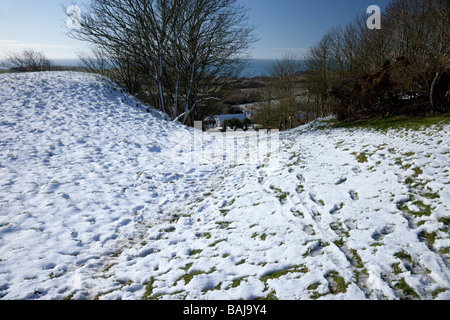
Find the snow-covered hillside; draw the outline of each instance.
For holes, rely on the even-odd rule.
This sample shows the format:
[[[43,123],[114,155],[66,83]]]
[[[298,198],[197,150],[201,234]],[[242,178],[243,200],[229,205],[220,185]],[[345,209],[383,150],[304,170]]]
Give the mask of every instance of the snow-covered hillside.
[[[450,126],[434,126],[422,131],[392,130],[386,132],[306,126],[279,135],[280,154],[267,153],[258,158],[262,162],[228,163],[216,158],[198,158],[198,144],[206,152],[222,148],[220,139],[211,139],[198,131],[167,121],[164,116],[122,93],[107,79],[81,73],[0,74],[0,299],[274,299],[450,299],[450,171]],[[255,145],[247,143],[246,153],[256,153]]]

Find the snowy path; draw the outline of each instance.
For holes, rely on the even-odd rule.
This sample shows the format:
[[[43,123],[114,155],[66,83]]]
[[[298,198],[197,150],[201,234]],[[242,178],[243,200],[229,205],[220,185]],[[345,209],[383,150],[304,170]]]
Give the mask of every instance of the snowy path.
[[[265,157],[260,164],[230,165],[219,162],[197,163],[191,147],[199,141],[199,132],[166,121],[162,115],[154,111],[148,115],[138,101],[119,92],[105,79],[83,74],[63,73],[0,75],[0,299],[253,299],[257,298],[282,299],[450,299],[450,171],[450,127],[433,127],[423,131],[392,130],[385,132],[304,127],[280,134],[280,157]],[[203,150],[213,147],[210,141]]]
[[[298,131],[282,134],[281,163],[265,163],[261,166],[237,166],[225,177],[221,188],[212,192],[212,197],[194,205],[185,218],[172,225],[173,234],[164,241],[153,239],[144,248],[158,248],[147,264],[143,264],[138,270],[154,268],[147,298],[232,299],[276,298],[281,299],[383,299],[414,298],[431,299],[444,292],[439,298],[447,299],[450,276],[448,247],[450,243],[448,219],[449,200],[448,146],[437,142],[448,138],[448,132],[438,130],[423,134],[403,132],[397,139],[380,133],[355,134],[348,131],[332,130],[304,131],[300,140]],[[362,152],[367,153],[367,162],[356,157]],[[421,213],[429,205],[433,207],[432,213]],[[416,177],[417,167],[422,167],[425,171]],[[416,180],[408,184],[404,182],[408,178]],[[424,208],[416,206],[420,201]]]

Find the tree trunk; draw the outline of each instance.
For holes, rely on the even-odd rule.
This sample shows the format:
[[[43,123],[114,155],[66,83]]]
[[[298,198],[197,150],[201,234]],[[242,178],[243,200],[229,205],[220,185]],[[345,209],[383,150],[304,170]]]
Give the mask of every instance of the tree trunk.
[[[434,91],[436,84],[442,75],[444,71],[445,70],[440,70],[442,71],[437,71],[433,80],[430,87],[430,100],[431,108],[433,111],[437,111],[434,102]]]

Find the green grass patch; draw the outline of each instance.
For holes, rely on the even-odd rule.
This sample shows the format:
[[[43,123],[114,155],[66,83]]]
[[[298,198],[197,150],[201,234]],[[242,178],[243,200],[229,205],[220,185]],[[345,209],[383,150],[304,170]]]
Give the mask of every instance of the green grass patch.
[[[210,270],[211,271],[206,272],[201,270],[195,270],[185,274],[181,276],[175,281],[174,285],[177,285],[178,281],[183,280],[184,280],[185,284],[186,285],[190,283],[194,277],[194,276],[202,274],[210,274],[216,271],[216,269],[215,267]],[[185,268],[182,268],[187,271],[191,268],[192,264],[193,263],[189,263]]]
[[[450,217],[441,217],[443,218],[439,218],[438,221],[448,226],[450,226]]]
[[[406,299],[411,299],[413,298],[420,299],[420,297],[411,286],[409,286],[404,277],[398,281],[399,282],[395,285],[395,289],[400,290],[402,291],[405,296]]]
[[[414,153],[416,152],[407,152],[403,154],[405,157],[410,157],[416,154]]]
[[[403,250],[401,251],[396,253],[393,255],[401,260],[406,261],[412,265],[415,265],[415,263],[411,256],[406,252]]]
[[[439,192],[438,191],[433,193],[431,192],[427,192],[420,195],[428,199],[432,200],[440,198]]]
[[[203,251],[200,249],[195,249],[191,251],[190,254],[191,256],[196,255],[201,253]]]
[[[227,241],[227,239],[220,239],[222,240],[218,240],[213,243],[208,246],[210,247],[214,247],[219,243],[225,241]]]
[[[416,131],[422,130],[424,127],[428,127],[434,125],[445,125],[450,124],[450,114],[443,115],[414,117],[402,116],[395,116],[383,118],[378,118],[350,121],[335,122],[333,127],[342,128],[360,128],[380,130],[397,129],[404,129]]]
[[[194,264],[192,262],[187,264],[186,265],[186,266],[182,268],[181,269],[187,272],[192,266]]]
[[[364,265],[361,258],[355,249],[350,249],[350,253],[352,254],[352,260],[354,261],[356,269],[357,268],[363,268],[364,266]]]
[[[439,294],[448,290],[450,289],[447,288],[440,288],[435,290],[430,294],[432,294],[432,298],[435,299]]]
[[[320,283],[319,282],[315,282],[317,283],[314,283],[308,286],[307,289],[308,290],[315,290],[319,287]]]
[[[412,214],[419,217],[426,216],[430,216],[432,208],[431,205],[428,205],[424,204],[421,200],[417,200],[412,203],[421,209],[420,210],[419,212],[412,212],[411,210],[411,214]]]
[[[333,242],[336,246],[341,247],[342,247],[346,244],[345,243],[342,237],[340,239]]]
[[[424,231],[422,231],[419,235],[420,238],[424,240],[425,240],[429,247],[433,247],[434,244],[437,236],[437,232],[431,232],[431,233]]]
[[[211,237],[211,233],[207,232],[206,232],[201,235],[207,239],[210,239]]]
[[[144,300],[156,300],[159,295],[153,295],[154,286],[155,278],[153,277],[151,277],[145,288],[145,292],[141,299]]]
[[[271,272],[266,275],[261,277],[260,280],[265,283],[270,279],[277,279],[290,273],[305,273],[309,272],[309,270],[306,266],[302,265],[295,265],[289,268],[278,270]]]
[[[182,276],[175,281],[175,285],[177,285],[178,281],[183,280],[184,280],[186,286],[187,285],[188,285],[195,275],[198,275],[204,273],[201,271],[196,271],[189,273]]]
[[[430,216],[432,212],[432,206],[430,205],[425,204],[422,200],[418,199],[418,200],[414,200],[414,195],[413,197],[411,194],[411,200],[413,200],[412,204],[419,208],[419,211],[414,211],[410,209],[407,205],[403,203],[399,203],[398,206],[399,209],[413,216],[417,217]]]
[[[424,172],[423,171],[421,168],[417,167],[416,167],[412,169],[414,172],[413,177],[417,177]]]
[[[413,165],[411,164],[404,164],[406,165],[402,165],[401,167],[403,170],[407,170]]]
[[[393,264],[392,263],[392,267],[395,275],[397,275],[403,272],[403,271],[400,267],[400,262],[398,262]]]
[[[358,154],[355,152],[351,153],[354,155],[355,155],[356,159],[359,163],[363,163],[368,162],[368,159],[365,153],[366,152],[362,152]]]
[[[241,265],[245,263],[245,261],[247,260],[243,259],[241,260],[234,265],[238,266],[236,265]]]
[[[274,290],[273,290],[265,297],[260,297],[255,300],[279,300],[276,295],[276,291]]]
[[[242,278],[238,278],[234,280],[233,281],[231,285],[232,288],[236,288],[236,287],[240,286],[240,285],[242,281],[245,277],[240,277]]]
[[[270,188],[278,193],[276,196],[282,204],[285,202],[287,198],[290,193],[288,192],[284,192],[280,189],[275,187],[276,186],[271,185]]]
[[[332,294],[346,293],[349,285],[349,283],[346,283],[344,278],[340,276],[338,272],[333,270],[334,271],[331,271],[325,276],[328,280],[329,284],[329,289]]]
[[[77,291],[76,289],[75,291],[72,292],[67,296],[62,299],[67,301],[70,300],[71,300]]]

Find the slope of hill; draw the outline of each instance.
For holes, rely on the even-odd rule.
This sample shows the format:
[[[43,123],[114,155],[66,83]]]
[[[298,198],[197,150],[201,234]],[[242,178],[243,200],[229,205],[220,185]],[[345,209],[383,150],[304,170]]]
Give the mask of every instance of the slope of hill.
[[[450,299],[450,218],[449,125],[438,125],[415,131],[397,129],[384,132],[329,128],[325,125],[308,125],[279,135],[279,152],[264,152],[259,162],[227,163],[216,158],[198,157],[198,145],[205,153],[235,144],[246,137],[224,141],[211,139],[201,132],[167,121],[163,115],[153,110],[148,114],[142,103],[123,93],[105,78],[80,73],[52,72],[46,73],[0,75],[0,299],[262,299]],[[251,157],[257,151],[252,143],[247,143],[245,152]]]

